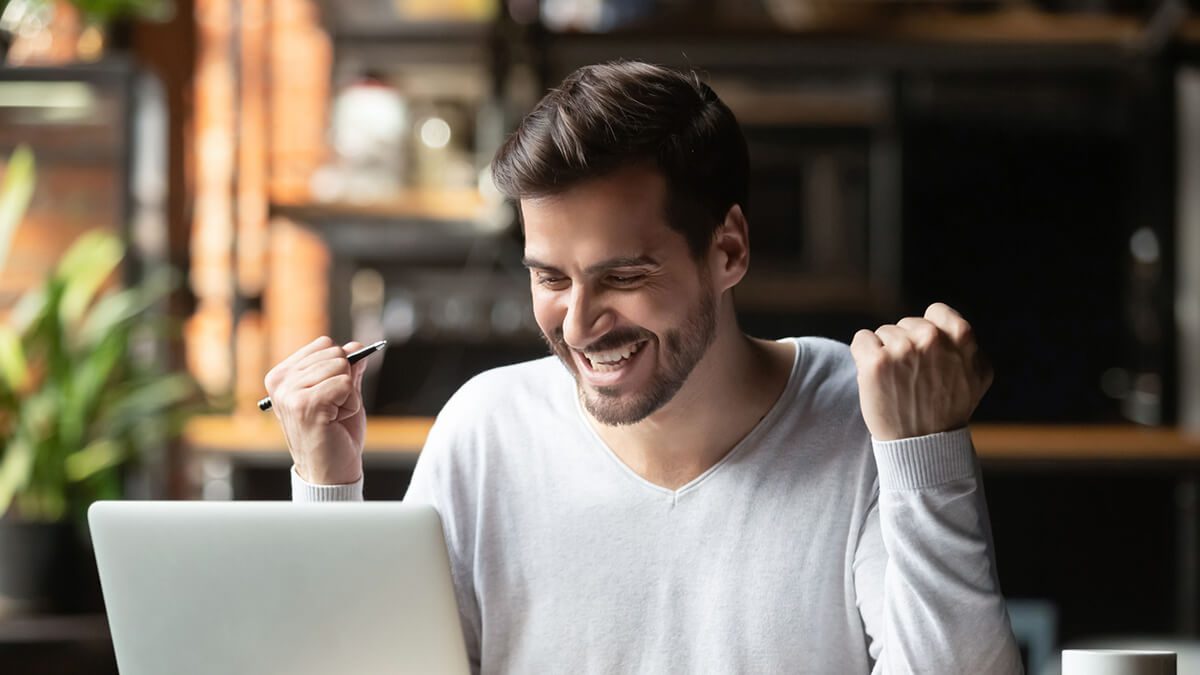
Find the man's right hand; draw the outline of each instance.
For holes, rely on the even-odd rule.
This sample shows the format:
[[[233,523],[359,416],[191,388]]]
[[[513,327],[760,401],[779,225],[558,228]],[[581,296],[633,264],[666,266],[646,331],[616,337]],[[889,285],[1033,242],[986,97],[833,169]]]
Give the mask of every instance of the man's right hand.
[[[301,348],[274,367],[266,376],[264,382],[272,401],[273,410],[283,429],[289,450],[300,478],[312,484],[329,485],[355,483],[362,475],[362,452],[366,423],[361,394],[361,385],[366,359],[351,365],[346,355],[364,346],[354,341],[339,347],[328,337],[323,336]]]

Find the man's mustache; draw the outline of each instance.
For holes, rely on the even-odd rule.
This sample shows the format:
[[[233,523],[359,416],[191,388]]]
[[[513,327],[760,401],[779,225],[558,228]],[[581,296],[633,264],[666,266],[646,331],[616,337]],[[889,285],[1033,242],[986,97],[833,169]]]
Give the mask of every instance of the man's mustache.
[[[618,348],[651,338],[652,334],[645,329],[630,327],[624,327],[615,329],[597,339],[579,351],[588,352],[606,351]],[[565,341],[562,327],[558,327],[554,331],[552,336],[544,336],[552,350],[561,353],[566,353],[572,349]]]

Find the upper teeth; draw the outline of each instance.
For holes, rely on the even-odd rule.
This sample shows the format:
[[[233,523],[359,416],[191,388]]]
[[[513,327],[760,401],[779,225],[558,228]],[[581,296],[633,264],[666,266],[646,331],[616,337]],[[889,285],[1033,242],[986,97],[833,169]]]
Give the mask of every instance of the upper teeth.
[[[599,352],[594,352],[586,355],[591,362],[603,364],[610,363],[614,363],[628,357],[637,351],[640,347],[642,343],[638,342],[619,349]]]

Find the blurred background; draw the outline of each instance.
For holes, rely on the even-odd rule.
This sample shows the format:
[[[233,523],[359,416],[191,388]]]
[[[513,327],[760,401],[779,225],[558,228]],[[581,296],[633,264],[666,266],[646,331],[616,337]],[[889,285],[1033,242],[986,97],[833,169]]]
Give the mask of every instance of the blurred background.
[[[0,430],[0,671],[104,674],[116,671],[80,514],[94,498],[287,499],[289,459],[274,420],[256,410],[268,368],[317,335],[390,343],[366,374],[368,498],[400,499],[433,414],[460,384],[482,369],[546,354],[532,316],[516,211],[492,187],[487,162],[508,133],[546,90],[579,66],[623,57],[697,69],[737,114],[751,147],[754,263],[737,296],[743,327],[757,336],[822,335],[840,340],[945,300],[972,321],[998,373],[973,430],[987,482],[1002,581],[1031,673],[1045,672],[1060,646],[1095,641],[1200,639],[1200,6],[1180,0],[998,0],[982,2],[751,0],[0,0],[0,319]]]

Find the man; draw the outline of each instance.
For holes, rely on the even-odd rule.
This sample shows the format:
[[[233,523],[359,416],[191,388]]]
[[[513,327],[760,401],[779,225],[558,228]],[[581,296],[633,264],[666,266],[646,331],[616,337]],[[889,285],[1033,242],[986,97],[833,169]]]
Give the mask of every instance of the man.
[[[442,515],[469,656],[477,671],[516,673],[1013,673],[1021,668],[994,568],[988,523],[967,421],[990,382],[967,323],[946,305],[854,337],[851,347],[815,337],[766,342],[743,335],[736,322],[733,292],[749,265],[747,152],[731,111],[697,77],[642,63],[622,62],[582,68],[547,95],[498,152],[492,167],[498,186],[521,203],[534,312],[554,357],[493,370],[472,379],[445,405],[427,441],[405,499],[433,504]],[[298,500],[361,499],[363,415],[359,389],[363,368],[344,359],[357,343],[339,347],[322,337],[279,364],[265,379],[294,458],[293,491]]]

